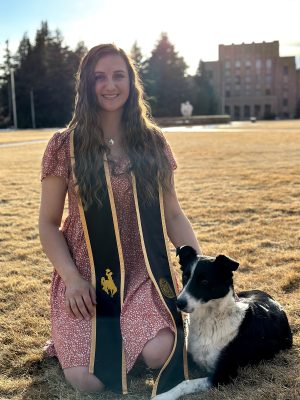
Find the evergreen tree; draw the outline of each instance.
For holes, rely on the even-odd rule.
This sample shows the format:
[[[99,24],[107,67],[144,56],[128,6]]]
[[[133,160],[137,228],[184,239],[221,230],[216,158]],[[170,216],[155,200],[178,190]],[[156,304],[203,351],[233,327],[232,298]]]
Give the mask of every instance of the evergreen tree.
[[[135,41],[132,47],[130,52],[130,56],[133,60],[139,72],[143,65],[143,55],[141,51],[141,48],[138,46],[137,41]]]
[[[166,33],[162,33],[159,42],[152,52],[151,57],[145,62],[144,79],[145,90],[152,109],[153,115],[157,117],[170,116],[180,116],[180,104],[186,100],[187,92],[187,85],[185,77],[185,73],[187,66],[182,57],[179,57],[173,46],[170,42]]]
[[[218,102],[213,88],[209,80],[205,67],[205,63],[201,60],[200,60],[198,68],[196,74],[193,78],[194,83],[191,95],[193,99],[194,110],[194,114],[199,115],[212,115],[217,113],[218,109]]]
[[[31,115],[30,100],[30,91],[35,80],[35,72],[33,56],[33,50],[30,41],[25,33],[19,45],[16,55],[14,56],[17,66],[15,72],[15,86],[17,109],[18,126],[21,128],[25,128],[32,127]]]
[[[12,103],[11,80],[11,70],[13,67],[13,61],[9,47],[9,42],[10,41],[6,40],[6,44],[4,56],[4,61],[0,68],[0,127],[5,126],[12,125]]]
[[[31,95],[33,95],[36,120],[36,127],[52,127],[63,126],[70,120],[73,111],[75,91],[75,75],[82,57],[86,51],[83,41],[79,43],[75,51],[71,51],[68,47],[63,45],[63,38],[61,32],[58,30],[53,34],[49,31],[47,22],[42,22],[41,27],[37,32],[33,46],[25,33],[22,39],[17,52],[14,58],[17,66],[15,71],[16,97],[18,117],[18,124],[20,128],[27,128],[32,127],[31,112]]]

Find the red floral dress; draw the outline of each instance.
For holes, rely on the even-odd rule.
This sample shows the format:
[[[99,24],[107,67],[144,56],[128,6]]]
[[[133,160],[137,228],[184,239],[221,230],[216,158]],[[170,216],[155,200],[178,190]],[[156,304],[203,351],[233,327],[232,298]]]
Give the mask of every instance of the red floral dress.
[[[126,171],[129,161],[126,157],[114,164],[110,164],[111,180],[116,207],[125,267],[125,298],[120,317],[122,337],[123,337],[126,358],[127,372],[131,369],[146,343],[151,339],[156,336],[159,330],[168,327],[173,330],[173,325],[169,314],[165,309],[149,277],[144,260],[139,234],[131,181]],[[72,319],[65,311],[65,284],[54,268],[52,278],[50,301],[51,305],[51,338],[46,347],[46,353],[51,356],[57,356],[63,369],[76,366],[88,366],[90,354],[92,325],[90,321]],[[68,215],[61,228],[74,262],[83,277],[88,280],[92,279],[89,260],[78,208],[74,184],[71,173],[70,154],[70,134],[66,132],[62,133],[57,132],[50,140],[45,151],[42,162],[41,180],[50,175],[58,176],[66,180],[68,187]],[[165,151],[173,169],[177,168],[176,163],[167,141]]]

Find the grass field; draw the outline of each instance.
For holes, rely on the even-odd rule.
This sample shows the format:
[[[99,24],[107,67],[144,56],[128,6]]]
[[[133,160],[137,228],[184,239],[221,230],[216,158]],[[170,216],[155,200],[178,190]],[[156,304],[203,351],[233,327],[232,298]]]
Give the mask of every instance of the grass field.
[[[186,396],[185,399],[216,400],[295,400],[300,398],[299,363],[300,334],[299,295],[300,271],[300,232],[299,228],[300,204],[300,121],[242,123],[202,130],[201,132],[165,133],[177,158],[176,187],[181,205],[191,222],[199,240],[204,254],[213,255],[224,253],[240,261],[240,267],[235,276],[236,290],[259,288],[267,291],[279,301],[286,309],[294,335],[294,347],[289,351],[280,354],[272,361],[253,368],[243,368],[235,384],[213,390],[201,395]],[[52,267],[40,248],[37,224],[40,193],[40,162],[46,143],[38,143],[29,145],[0,149],[1,164],[0,181],[1,186],[0,203],[0,271],[0,343],[0,400],[9,399],[44,400],[48,399],[75,400],[106,400],[123,398],[108,392],[97,395],[84,395],[76,392],[66,383],[56,360],[43,357],[43,346],[49,338],[50,329],[48,300]],[[152,372],[138,367],[129,376],[130,394],[124,398],[133,400],[150,399]],[[0,132],[0,143],[19,142],[50,137],[53,132],[42,131]]]

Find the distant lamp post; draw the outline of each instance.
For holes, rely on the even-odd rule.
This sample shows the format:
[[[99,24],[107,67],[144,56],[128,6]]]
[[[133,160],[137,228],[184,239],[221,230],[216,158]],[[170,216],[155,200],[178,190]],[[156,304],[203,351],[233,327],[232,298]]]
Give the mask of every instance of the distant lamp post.
[[[14,127],[14,129],[18,129],[17,118],[16,98],[15,93],[15,88],[14,73],[13,69],[10,69],[11,80],[12,96],[13,115]]]
[[[34,98],[34,93],[32,89],[30,91],[30,98],[31,110],[32,124],[32,128],[35,129],[36,129],[35,113]]]

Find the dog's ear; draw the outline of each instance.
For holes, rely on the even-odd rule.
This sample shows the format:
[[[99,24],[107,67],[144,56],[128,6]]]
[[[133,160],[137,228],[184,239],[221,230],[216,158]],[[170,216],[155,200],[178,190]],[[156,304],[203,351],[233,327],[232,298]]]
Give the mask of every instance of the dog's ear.
[[[176,248],[176,256],[179,256],[179,262],[182,267],[184,267],[195,258],[196,258],[197,254],[194,248],[193,248],[189,246],[182,246]]]
[[[217,264],[218,265],[222,267],[225,267],[231,271],[236,271],[239,265],[240,264],[236,261],[224,255],[218,255],[215,261]]]

